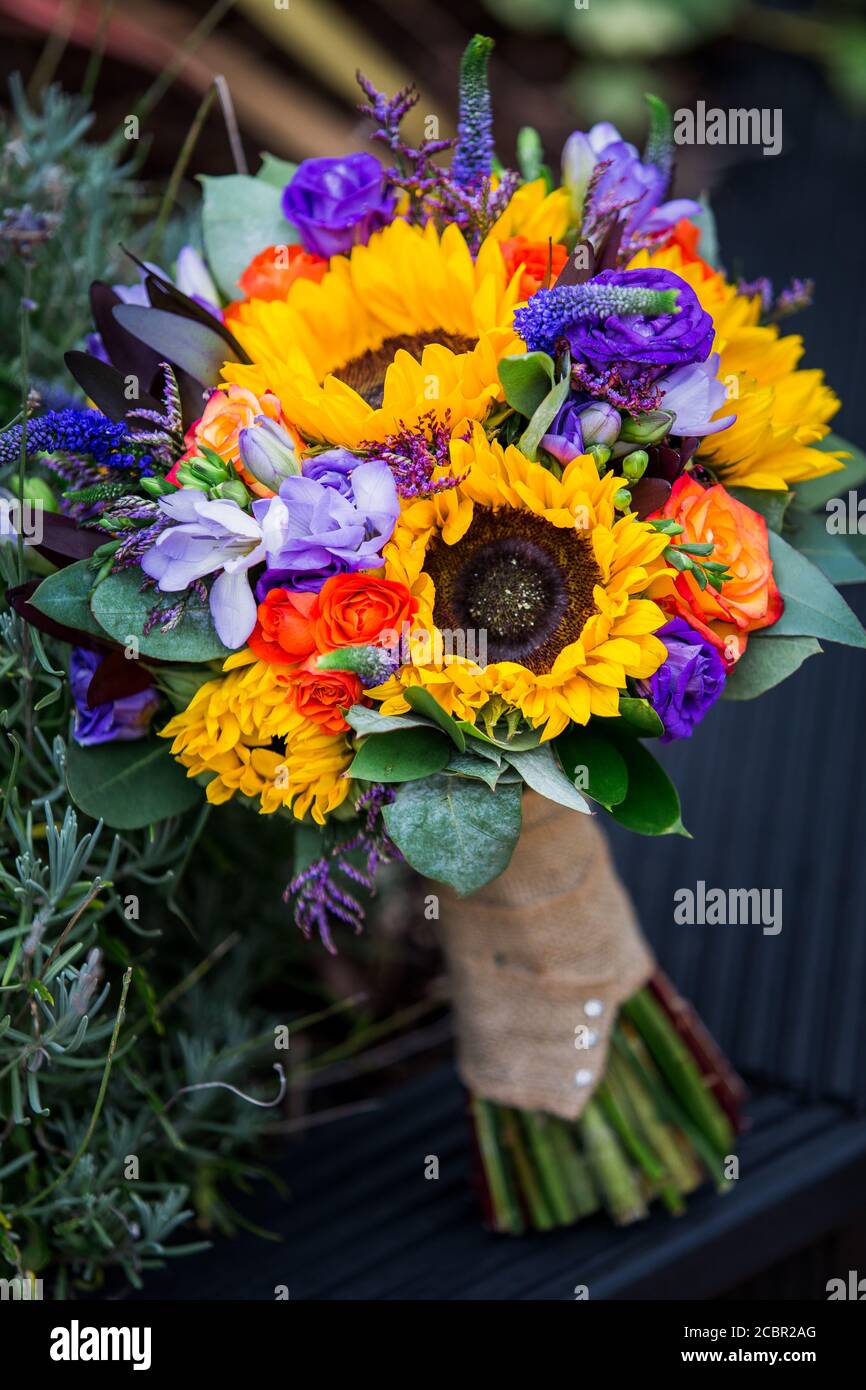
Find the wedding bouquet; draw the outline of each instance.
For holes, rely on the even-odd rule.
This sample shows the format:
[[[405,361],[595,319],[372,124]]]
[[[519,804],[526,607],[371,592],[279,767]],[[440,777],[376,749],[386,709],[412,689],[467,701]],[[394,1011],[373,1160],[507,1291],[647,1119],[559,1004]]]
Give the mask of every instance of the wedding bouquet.
[[[299,926],[334,951],[335,928],[359,929],[378,863],[399,856],[440,886],[423,908],[438,923],[452,973],[462,1074],[470,1092],[481,1189],[490,1224],[503,1232],[568,1223],[604,1204],[620,1222],[641,1216],[655,1197],[675,1212],[706,1177],[727,1183],[742,1087],[698,1020],[657,970],[612,867],[593,811],[643,835],[685,834],[677,792],[647,744],[688,737],[719,698],[751,699],[792,673],[828,639],[863,647],[866,635],[834,585],[866,578],[855,535],[832,535],[822,509],[866,478],[866,459],[827,431],[838,402],[819,371],[799,369],[802,340],[780,334],[778,320],[809,302],[810,285],[732,284],[720,268],[709,207],[671,196],[674,148],[671,113],[654,97],[643,156],[606,122],[568,138],[557,182],[532,128],[520,132],[517,172],[496,159],[486,70],[491,41],[476,36],[462,58],[457,139],[406,140],[401,123],[418,98],[411,88],[387,99],[359,75],[366,116],[386,162],[366,152],[289,164],[266,155],[258,175],[203,179],[203,253],[184,247],[172,274],[141,260],[136,286],[93,285],[94,338],[65,359],[92,406],[27,414],[0,437],[7,519],[19,546],[21,581],[10,597],[30,623],[70,642],[69,678],[77,710],[67,773],[71,797],[82,810],[121,828],[157,822],[204,796],[215,805],[234,798],[296,824],[289,898]]]

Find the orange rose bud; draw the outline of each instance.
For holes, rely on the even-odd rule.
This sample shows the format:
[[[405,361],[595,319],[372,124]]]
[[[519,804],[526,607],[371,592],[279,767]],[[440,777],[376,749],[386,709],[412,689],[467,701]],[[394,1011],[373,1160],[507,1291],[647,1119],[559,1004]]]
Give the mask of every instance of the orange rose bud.
[[[546,241],[533,241],[523,236],[517,236],[501,242],[500,246],[509,280],[519,268],[523,266],[523,274],[520,282],[519,293],[522,299],[528,298],[539,289],[552,287],[567,262],[568,254],[564,246]]]
[[[317,658],[314,654],[298,672],[280,678],[281,682],[290,685],[292,698],[299,713],[319,725],[329,733],[344,733],[349,727],[343,716],[342,711],[361,701],[363,696],[363,688],[360,678],[354,673],[338,671],[319,672],[313,667]]]
[[[284,299],[292,285],[297,279],[307,279],[317,283],[321,281],[328,269],[328,260],[308,252],[300,245],[274,245],[266,248],[255,256],[237,281],[245,299],[258,299],[268,301]]]
[[[283,588],[274,588],[268,592],[263,602],[258,606],[256,627],[248,640],[249,647],[259,659],[276,664],[294,664],[306,660],[315,650],[314,623],[317,594],[305,592],[294,593]]]
[[[661,514],[678,522],[685,530],[676,540],[680,544],[714,542],[711,560],[725,564],[729,572],[720,593],[709,585],[702,591],[692,573],[680,572],[675,579],[661,578],[650,592],[652,597],[690,622],[724,654],[727,665],[732,667],[745,650],[748,633],[774,624],[783,612],[783,601],[773,577],[765,519],[735,498],[720,484],[706,488],[686,473],[678,479]]]
[[[417,610],[418,602],[401,582],[377,578],[368,574],[339,574],[327,580],[318,594],[318,614],[315,625],[316,644],[321,652],[347,646],[371,644],[385,636],[390,643],[398,640],[404,623],[408,623]]]

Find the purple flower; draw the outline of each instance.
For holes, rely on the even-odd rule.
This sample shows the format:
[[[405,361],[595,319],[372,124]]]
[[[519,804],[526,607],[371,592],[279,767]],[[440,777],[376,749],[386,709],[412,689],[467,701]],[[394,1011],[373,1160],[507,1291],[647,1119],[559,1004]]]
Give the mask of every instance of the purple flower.
[[[720,359],[715,352],[705,362],[676,367],[658,380],[656,384],[661,393],[661,409],[675,414],[671,432],[681,437],[703,437],[728,428],[736,418],[736,414],[729,414],[717,419],[713,418],[726,401],[725,385],[717,377]]]
[[[381,548],[391,535],[400,510],[394,478],[386,463],[375,460],[355,463],[349,474],[349,492],[344,491],[343,474],[336,488],[309,476],[288,477],[281,485],[277,497],[253,502],[253,515],[261,524],[268,567],[256,590],[260,598],[274,586],[290,586],[297,590],[317,591],[329,576],[339,573],[373,568],[381,564]]]
[[[689,736],[721,694],[725,685],[725,667],[719,652],[682,618],[674,618],[655,633],[669,650],[667,659],[651,678],[637,683],[639,693],[649,700],[664,724],[665,731],[660,740],[664,743]]]
[[[393,220],[394,196],[387,191],[382,167],[373,155],[357,153],[338,158],[316,158],[302,161],[283,193],[282,206],[285,217],[296,226],[306,251],[325,258],[349,252],[354,245],[365,244],[373,232]]]
[[[358,456],[343,448],[337,447],[304,458],[301,469],[303,476],[317,481],[336,490],[346,497],[352,497],[351,474],[361,461]]]
[[[592,286],[629,290],[676,291],[676,310],[650,316],[639,313],[618,314],[614,312],[601,319],[579,318],[564,327],[573,357],[597,366],[625,362],[641,366],[669,366],[704,361],[711,352],[714,333],[712,318],[701,306],[693,290],[679,277],[667,270],[650,268],[630,271],[603,271],[586,284]]]
[[[86,746],[115,741],[128,741],[140,739],[146,735],[150,721],[161,700],[156,689],[149,688],[137,693],[90,707],[87,698],[91,680],[104,658],[96,653],[77,647],[72,649],[69,666],[69,682],[75,708],[73,736],[78,745]]]
[[[185,488],[159,499],[160,508],[177,524],[166,528],[142,558],[141,569],[156,582],[161,592],[183,591],[205,576],[221,570],[209,593],[210,610],[218,636],[227,647],[241,647],[255,626],[256,604],[249,584],[248,570],[265,559],[262,530],[257,520],[233,501],[228,499],[209,500],[206,494],[193,488]]]
[[[610,122],[601,122],[592,127],[588,133],[577,131],[570,136],[563,150],[562,163],[563,183],[570,193],[576,214],[582,213],[585,195],[594,170],[601,161],[609,165],[599,175],[594,188],[593,208],[601,216],[622,208],[628,238],[640,233],[656,235],[671,227],[681,218],[691,217],[700,212],[700,204],[688,199],[677,199],[661,203],[669,178],[668,172],[651,163],[644,163],[635,147],[623,139],[619,131]]]
[[[548,432],[540,439],[541,446],[564,466],[594,443],[610,445],[618,438],[621,427],[621,417],[613,407],[603,402],[584,401],[574,397],[564,403],[552,420]]]

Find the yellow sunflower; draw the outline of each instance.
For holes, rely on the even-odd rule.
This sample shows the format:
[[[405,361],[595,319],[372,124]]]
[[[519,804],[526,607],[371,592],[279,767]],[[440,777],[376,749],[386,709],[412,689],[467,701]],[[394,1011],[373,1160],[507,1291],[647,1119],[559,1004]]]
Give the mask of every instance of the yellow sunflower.
[[[797,335],[781,335],[775,325],[759,325],[760,298],[740,295],[719,272],[709,271],[704,262],[687,260],[677,245],[649,254],[643,251],[630,262],[630,269],[649,266],[671,270],[691,285],[705,310],[713,317],[716,332],[714,350],[720,354],[719,377],[727,384],[729,397],[721,413],[736,412],[736,420],[729,428],[702,440],[698,453],[726,484],[785,491],[790,484],[838,470],[843,455],[814,447],[829,431],[828,423],[841,404],[818,370],[800,370],[797,366],[803,352],[803,340]]]
[[[298,713],[286,697],[286,688],[279,678],[280,667],[256,660],[250,651],[242,651],[227,659],[222,675],[202,685],[186,709],[174,717],[160,734],[173,740],[171,751],[188,769],[188,776],[208,774],[207,799],[217,805],[237,794],[260,799],[262,812],[267,814],[288,806],[299,820],[309,811],[319,824],[348,797],[351,781],[344,775],[353,755],[345,736],[331,734]]]
[[[251,300],[239,307],[231,325],[253,364],[226,363],[222,377],[259,395],[269,390],[279,396],[284,414],[308,439],[353,448],[368,440],[378,441],[434,411],[440,420],[449,412],[455,432],[462,432],[468,420],[483,418],[502,395],[497,369],[502,356],[525,351],[511,324],[521,277],[519,272],[508,278],[497,238],[489,235],[474,259],[459,228],[450,224],[441,235],[431,223],[424,230],[399,219],[344,257],[334,257],[322,281],[296,280],[284,301]],[[550,220],[542,201],[529,202],[521,219]]]
[[[382,701],[382,713],[401,713],[409,707],[402,693],[409,685],[424,684],[448,711],[473,722],[491,701],[494,710],[517,709],[547,740],[559,734],[572,720],[585,725],[591,715],[616,716],[627,677],[649,678],[667,656],[663,643],[652,634],[667,620],[658,605],[641,597],[660,562],[668,539],[633,515],[619,516],[612,500],[623,481],[608,473],[600,478],[593,458],[584,454],[569,463],[559,478],[515,449],[490,442],[478,424],[469,439],[451,442],[452,468],[465,479],[447,492],[405,504],[384,555],[386,576],[405,582],[419,600],[418,625],[410,640],[409,660],[391,681],[368,694]]]

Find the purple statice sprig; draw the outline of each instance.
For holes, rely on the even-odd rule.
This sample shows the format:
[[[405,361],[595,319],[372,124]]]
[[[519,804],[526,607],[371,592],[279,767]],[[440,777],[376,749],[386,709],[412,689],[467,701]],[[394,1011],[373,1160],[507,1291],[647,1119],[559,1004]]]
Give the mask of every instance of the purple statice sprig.
[[[775,323],[812,305],[814,297],[814,281],[795,278],[776,296],[772,280],[765,276],[751,282],[740,279],[737,285],[738,294],[748,297],[759,296],[761,301],[761,321],[766,324]]]
[[[332,956],[337,953],[331,929],[338,923],[346,924],[357,934],[362,931],[365,917],[364,907],[356,895],[340,884],[340,876],[372,895],[375,891],[375,878],[379,865],[402,860],[402,854],[386,833],[381,813],[384,806],[391,803],[395,796],[394,789],[375,783],[361,795],[355,804],[356,813],[364,819],[352,837],[335,845],[325,854],[315,860],[291,880],[283,894],[284,901],[294,900],[294,921],[309,941],[315,930],[326,949]]]
[[[403,499],[428,497],[453,488],[465,479],[466,473],[434,477],[437,468],[445,469],[450,467],[450,445],[452,440],[450,411],[446,411],[441,421],[432,409],[413,426],[408,426],[400,420],[398,432],[387,436],[383,441],[363,444],[362,449],[388,465],[394,477],[398,495]]]
[[[423,139],[418,146],[411,145],[402,135],[401,124],[405,116],[418,102],[420,95],[415,85],[406,86],[390,99],[378,90],[360,71],[355,76],[368,101],[358,105],[359,112],[373,123],[372,141],[385,144],[395,161],[385,172],[387,182],[407,195],[409,204],[406,219],[424,227],[429,220],[441,228],[452,222],[460,227],[474,252],[507,205],[520,181],[514,171],[502,170],[495,185],[491,173],[464,184],[455,172],[436,163],[436,157],[453,148],[456,142],[452,139]]]
[[[619,365],[595,370],[586,363],[573,363],[571,371],[572,385],[575,390],[587,394],[593,401],[606,401],[617,409],[633,415],[660,410],[662,403],[662,392],[657,383],[657,373],[651,368],[628,376]]]

